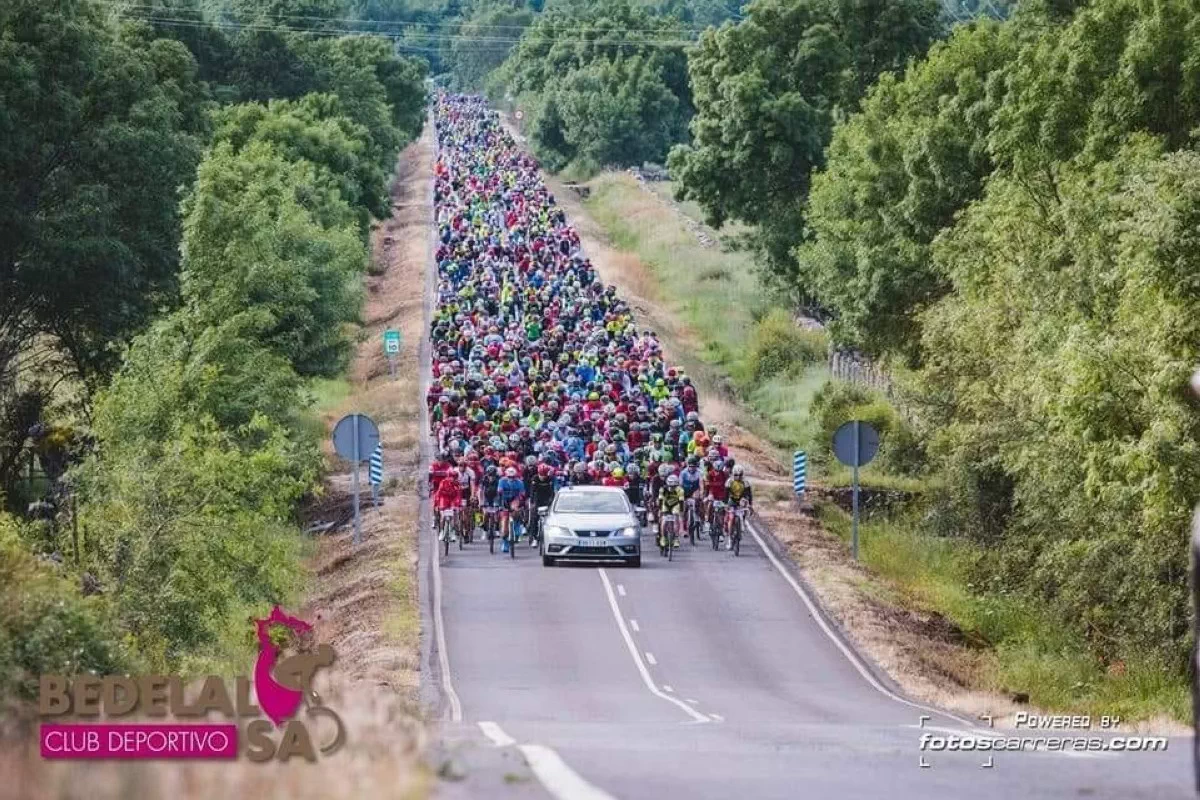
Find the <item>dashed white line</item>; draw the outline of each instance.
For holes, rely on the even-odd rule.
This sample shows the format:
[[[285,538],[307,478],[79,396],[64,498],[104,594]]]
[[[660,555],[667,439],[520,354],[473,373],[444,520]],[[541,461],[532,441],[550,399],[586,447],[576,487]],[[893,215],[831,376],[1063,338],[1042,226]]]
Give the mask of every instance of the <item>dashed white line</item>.
[[[674,689],[670,685],[666,685],[664,684],[662,688],[666,692],[670,693],[674,693]]]
[[[711,718],[715,721],[719,722],[723,722],[725,718],[718,714],[710,714]]]
[[[543,745],[531,744],[517,745],[516,740],[505,732],[496,722],[482,721],[477,724],[483,733],[498,747],[517,746],[535,775],[549,793],[557,800],[615,800],[611,795],[590,783],[569,767],[555,751]]]
[[[643,660],[636,646],[620,611],[612,585],[604,568],[599,568],[598,572],[603,583],[610,606],[616,620],[623,639],[645,685],[652,694],[674,704],[682,710],[697,723],[706,723],[711,721],[708,717],[696,711],[679,699],[663,692],[655,685]]]
[[[542,745],[528,744],[518,746],[533,772],[549,793],[559,800],[615,800],[612,796],[588,782],[570,768],[555,751]]]
[[[646,661],[653,666],[658,664],[654,656],[651,652],[647,651],[645,654]]]
[[[515,745],[517,741],[503,731],[497,723],[489,721],[479,721],[478,726],[484,734],[498,747],[505,747]]]
[[[698,704],[698,700],[694,698],[687,698],[684,700],[690,704]]]
[[[440,668],[442,675],[443,689],[450,703],[450,716],[452,722],[462,722],[462,709],[460,700],[452,684],[448,654],[445,636],[445,626],[442,607],[442,581],[440,569],[441,550],[435,537],[433,544],[433,576],[434,618]],[[436,527],[431,527],[434,534],[436,538]]]
[[[619,595],[623,597],[626,596],[626,592],[625,588],[623,584],[617,584],[617,590]]]
[[[634,632],[640,632],[640,628],[638,623],[636,619],[630,619],[630,626]]]

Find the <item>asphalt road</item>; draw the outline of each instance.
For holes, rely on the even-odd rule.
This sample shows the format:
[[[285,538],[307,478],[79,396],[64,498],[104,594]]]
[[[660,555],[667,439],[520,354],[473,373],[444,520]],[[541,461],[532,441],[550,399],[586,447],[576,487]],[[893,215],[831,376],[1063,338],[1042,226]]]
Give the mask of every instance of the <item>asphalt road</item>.
[[[1191,796],[1190,739],[1173,739],[1165,753],[997,753],[989,761],[983,754],[920,751],[921,733],[945,737],[953,732],[999,735],[948,715],[908,704],[873,667],[862,662],[810,608],[783,572],[782,565],[751,538],[740,556],[685,545],[671,564],[660,559],[647,533],[643,569],[575,565],[544,569],[534,551],[522,547],[515,561],[478,543],[433,564],[428,540],[424,552],[428,576],[439,572],[444,651],[431,641],[429,677],[445,713],[443,741],[469,779],[445,793],[464,796],[551,796],[592,800],[774,798],[1182,798]],[[457,702],[447,700],[444,666]],[[528,774],[513,765],[532,764]]]

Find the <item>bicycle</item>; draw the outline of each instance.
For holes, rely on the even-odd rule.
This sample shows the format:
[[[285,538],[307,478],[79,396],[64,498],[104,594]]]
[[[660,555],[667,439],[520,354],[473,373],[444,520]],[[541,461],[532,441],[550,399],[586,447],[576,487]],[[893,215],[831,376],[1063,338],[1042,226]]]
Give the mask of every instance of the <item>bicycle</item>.
[[[685,527],[688,533],[691,547],[695,548],[697,531],[700,525],[696,510],[697,500],[694,496],[686,499],[685,504]]]
[[[515,559],[515,550],[520,537],[519,527],[513,527],[521,525],[519,509],[512,507],[517,505],[515,500],[511,505],[501,510],[501,527],[503,532],[502,539],[507,542],[510,557]]]
[[[489,548],[489,553],[494,554],[495,543],[499,525],[499,519],[500,507],[490,505],[485,507],[483,512],[484,518],[484,528]]]
[[[450,508],[440,510],[440,522],[439,539],[443,545],[443,555],[448,557],[449,550],[455,524],[455,509]]]
[[[660,531],[660,551],[662,556],[667,557],[669,561],[673,561],[673,551],[675,548],[675,540],[677,532],[676,527],[677,515],[672,513],[662,513],[659,527]]]
[[[715,499],[711,501],[711,512],[712,516],[710,524],[710,536],[713,550],[718,551],[720,547],[720,543],[724,535],[724,518],[723,509],[725,504],[721,501]]]
[[[740,556],[740,545],[742,540],[745,523],[745,516],[751,509],[742,503],[735,507],[731,506],[728,512],[729,520],[731,548],[735,556]]]

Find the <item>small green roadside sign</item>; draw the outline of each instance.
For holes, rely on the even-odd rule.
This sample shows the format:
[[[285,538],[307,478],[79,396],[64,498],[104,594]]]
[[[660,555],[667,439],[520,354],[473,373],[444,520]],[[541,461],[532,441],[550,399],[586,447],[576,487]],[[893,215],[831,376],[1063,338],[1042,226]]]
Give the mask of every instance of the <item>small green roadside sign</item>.
[[[399,331],[393,329],[389,329],[384,332],[384,350],[387,355],[396,355],[400,353],[401,347],[401,336]]]

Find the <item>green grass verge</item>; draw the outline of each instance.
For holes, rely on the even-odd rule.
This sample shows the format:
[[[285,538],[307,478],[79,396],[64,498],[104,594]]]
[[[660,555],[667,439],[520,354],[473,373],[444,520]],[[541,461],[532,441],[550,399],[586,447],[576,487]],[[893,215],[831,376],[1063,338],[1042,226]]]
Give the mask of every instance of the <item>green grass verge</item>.
[[[979,670],[980,688],[1007,693],[1024,692],[1034,706],[1071,713],[1118,716],[1130,721],[1165,715],[1185,723],[1190,720],[1190,694],[1184,681],[1156,662],[1126,663],[1122,673],[1109,672],[1090,652],[1084,639],[1030,600],[1013,595],[977,592],[969,581],[969,567],[976,554],[976,546],[963,540],[940,539],[919,532],[913,519],[901,518],[860,522],[859,558],[883,584],[873,595],[883,601],[941,614],[960,628],[969,639],[990,644]],[[824,527],[849,544],[851,536],[851,517],[832,503],[818,504],[818,516]]]

